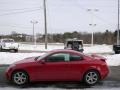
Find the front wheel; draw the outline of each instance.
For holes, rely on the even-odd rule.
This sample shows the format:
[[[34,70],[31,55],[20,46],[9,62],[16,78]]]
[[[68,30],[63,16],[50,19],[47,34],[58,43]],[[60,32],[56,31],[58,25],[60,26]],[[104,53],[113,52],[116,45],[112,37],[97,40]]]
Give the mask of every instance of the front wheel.
[[[92,85],[96,84],[99,80],[100,77],[99,76],[98,72],[93,70],[89,71],[84,75],[84,82],[88,85]]]
[[[29,80],[28,74],[26,72],[22,71],[16,71],[18,72],[14,72],[12,75],[12,81],[14,84],[22,86],[23,85],[27,84]]]

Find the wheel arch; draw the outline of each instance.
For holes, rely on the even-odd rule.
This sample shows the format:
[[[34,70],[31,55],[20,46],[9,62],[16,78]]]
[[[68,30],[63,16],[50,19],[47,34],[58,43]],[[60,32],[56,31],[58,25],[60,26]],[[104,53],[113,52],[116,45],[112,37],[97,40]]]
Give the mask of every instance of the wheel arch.
[[[99,70],[92,68],[87,70],[86,70],[83,75],[82,77],[82,81],[83,81],[85,76],[88,72],[93,71],[97,72],[97,73],[99,77],[99,81],[101,79],[101,75]]]

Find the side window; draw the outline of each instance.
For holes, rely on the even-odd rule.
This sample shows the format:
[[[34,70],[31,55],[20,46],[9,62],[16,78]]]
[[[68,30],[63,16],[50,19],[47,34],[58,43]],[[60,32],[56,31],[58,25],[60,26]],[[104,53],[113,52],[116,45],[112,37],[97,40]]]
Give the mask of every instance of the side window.
[[[83,57],[78,55],[72,54],[70,56],[70,61],[78,61],[83,60]]]
[[[47,62],[62,62],[69,61],[69,57],[70,55],[66,53],[56,53],[58,54],[54,54],[52,55],[47,58]]]

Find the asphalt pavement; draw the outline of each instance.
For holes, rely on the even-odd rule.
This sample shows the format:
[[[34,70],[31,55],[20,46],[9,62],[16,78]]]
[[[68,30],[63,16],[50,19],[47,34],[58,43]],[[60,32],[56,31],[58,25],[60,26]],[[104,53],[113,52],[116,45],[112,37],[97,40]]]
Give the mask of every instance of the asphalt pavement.
[[[26,87],[24,88],[29,88],[27,87],[32,88],[51,88],[58,89],[56,88],[69,89],[80,89],[91,88],[95,89],[94,88],[102,89],[100,88],[120,88],[120,66],[115,66],[108,68],[110,69],[110,73],[106,79],[102,81],[101,81],[94,86],[87,86],[82,83],[74,82],[75,83],[71,82],[63,82],[53,83],[55,82],[49,83],[45,83],[39,82],[35,83],[31,83]],[[0,68],[0,88],[3,87],[18,87],[14,85],[7,81],[5,77],[5,71],[9,65],[1,65]]]

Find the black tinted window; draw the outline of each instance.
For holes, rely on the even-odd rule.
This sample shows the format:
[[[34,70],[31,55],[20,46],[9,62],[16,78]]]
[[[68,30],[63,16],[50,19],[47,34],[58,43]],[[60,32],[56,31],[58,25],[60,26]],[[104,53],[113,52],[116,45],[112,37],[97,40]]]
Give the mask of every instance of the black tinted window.
[[[60,62],[69,61],[69,54],[63,53],[57,53],[59,54],[54,54],[50,56],[47,58],[47,62]]]
[[[78,61],[83,59],[82,56],[76,55],[70,55],[70,61]]]

